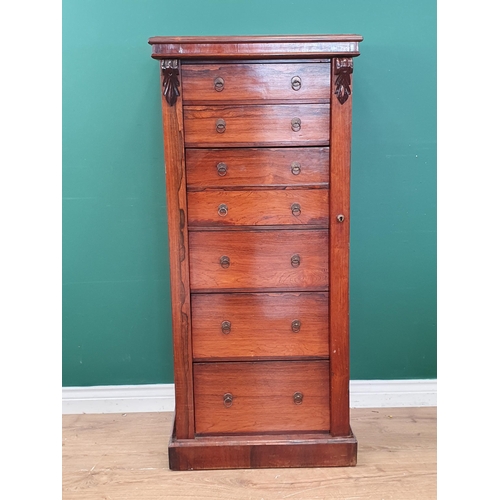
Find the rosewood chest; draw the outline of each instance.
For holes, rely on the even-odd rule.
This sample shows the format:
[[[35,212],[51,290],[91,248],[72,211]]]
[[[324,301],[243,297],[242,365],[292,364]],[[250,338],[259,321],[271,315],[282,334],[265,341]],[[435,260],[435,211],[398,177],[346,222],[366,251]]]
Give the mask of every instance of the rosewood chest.
[[[351,431],[349,417],[349,200],[353,58],[359,55],[360,35],[325,35],[321,36],[232,37],[151,37],[152,57],[160,61],[171,279],[176,416],[168,453],[172,470],[239,468],[345,466],[356,465],[357,441]]]

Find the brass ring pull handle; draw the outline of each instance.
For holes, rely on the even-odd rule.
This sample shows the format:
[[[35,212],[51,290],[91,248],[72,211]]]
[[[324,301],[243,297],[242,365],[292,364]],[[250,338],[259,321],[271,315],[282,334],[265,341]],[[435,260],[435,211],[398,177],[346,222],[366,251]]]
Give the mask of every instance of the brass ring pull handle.
[[[343,214],[339,214],[338,216],[337,214],[337,221],[340,223],[344,222],[345,218]]]
[[[224,406],[228,408],[232,406],[233,400],[233,395],[230,393],[225,393],[223,396],[223,402]]]
[[[294,91],[296,91],[300,90],[301,86],[301,78],[298,76],[294,76],[291,80],[291,86]]]
[[[226,129],[226,123],[224,119],[217,119],[216,122],[216,131],[219,133],[224,133]]]
[[[221,323],[221,327],[222,333],[226,334],[226,335],[230,333],[231,329],[231,322],[229,321],[224,321]]]
[[[300,131],[301,127],[301,119],[296,117],[291,120],[291,127],[294,132],[296,132]]]
[[[225,269],[229,268],[230,264],[230,258],[227,256],[221,256],[220,259],[220,263],[221,267]]]
[[[296,268],[299,267],[300,263],[300,255],[298,254],[294,254],[291,258],[291,263],[292,267]]]
[[[228,213],[228,208],[226,204],[220,204],[218,208],[218,215],[222,217],[226,216]]]
[[[300,332],[301,324],[300,320],[293,320],[291,324],[291,328],[294,333],[296,333]]]
[[[298,162],[293,161],[291,165],[291,173],[294,175],[299,175],[301,171],[301,164]]]
[[[299,203],[293,203],[291,206],[291,211],[293,215],[297,217],[301,215],[301,208]]]
[[[226,164],[223,162],[219,162],[217,165],[217,171],[219,176],[225,176],[227,172],[227,164]]]
[[[303,400],[303,394],[300,392],[295,392],[293,396],[294,403],[298,405],[302,404]]]
[[[214,79],[214,88],[217,92],[221,92],[224,88],[224,80],[222,77],[218,77]]]

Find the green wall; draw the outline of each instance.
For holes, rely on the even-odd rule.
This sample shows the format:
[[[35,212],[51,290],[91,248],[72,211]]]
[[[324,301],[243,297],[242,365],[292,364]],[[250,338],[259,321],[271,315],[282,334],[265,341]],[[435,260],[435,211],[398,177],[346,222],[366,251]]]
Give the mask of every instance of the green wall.
[[[351,257],[351,375],[353,379],[436,378],[436,1],[366,0],[253,0],[85,0],[63,0],[63,386],[163,383],[173,382],[168,261],[158,63],[150,59],[150,36],[358,33],[364,36],[360,57],[355,60],[353,118]]]

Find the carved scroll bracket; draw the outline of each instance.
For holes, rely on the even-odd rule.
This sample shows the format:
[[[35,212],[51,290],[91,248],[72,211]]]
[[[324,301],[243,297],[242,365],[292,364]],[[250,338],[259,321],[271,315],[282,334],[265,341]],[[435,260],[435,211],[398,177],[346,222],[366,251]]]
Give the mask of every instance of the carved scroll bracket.
[[[334,60],[334,74],[338,76],[335,81],[335,94],[342,105],[347,101],[349,96],[351,95],[351,91],[350,87],[351,83],[351,75],[353,71],[353,62],[352,58],[338,58]]]
[[[179,88],[180,84],[178,76],[179,76],[179,60],[162,60],[161,65],[162,72],[163,76],[163,94],[165,97],[168,104],[172,106],[176,103],[177,99],[180,95]]]

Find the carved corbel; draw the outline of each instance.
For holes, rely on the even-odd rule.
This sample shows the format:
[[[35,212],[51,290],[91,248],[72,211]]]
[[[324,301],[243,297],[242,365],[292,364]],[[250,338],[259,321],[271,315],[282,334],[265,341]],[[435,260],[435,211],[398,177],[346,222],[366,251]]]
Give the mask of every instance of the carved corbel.
[[[353,62],[352,58],[336,58],[334,64],[334,74],[338,76],[335,81],[335,94],[342,105],[347,101],[349,96],[351,95],[351,91],[350,87],[351,83],[351,75],[353,71]]]
[[[163,94],[165,97],[168,104],[172,106],[176,103],[177,99],[180,95],[179,88],[180,84],[178,76],[179,76],[179,60],[162,60],[161,65],[162,72],[163,76]]]

